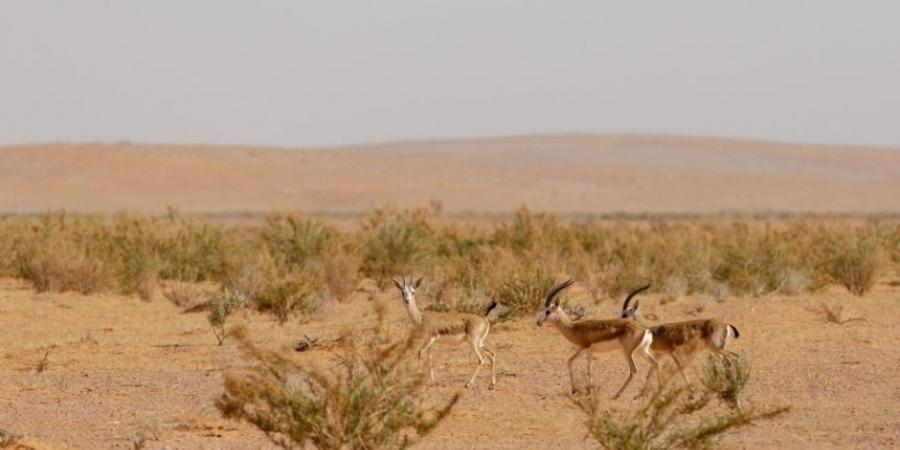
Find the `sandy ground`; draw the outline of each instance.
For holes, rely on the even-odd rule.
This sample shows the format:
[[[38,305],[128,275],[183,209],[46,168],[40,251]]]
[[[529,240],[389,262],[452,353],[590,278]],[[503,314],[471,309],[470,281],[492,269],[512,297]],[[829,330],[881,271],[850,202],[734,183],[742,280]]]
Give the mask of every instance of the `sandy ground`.
[[[144,448],[239,449],[271,447],[263,435],[245,424],[222,419],[212,404],[222,388],[223,372],[244,365],[234,343],[217,346],[203,314],[185,314],[161,297],[152,302],[112,295],[36,294],[18,280],[0,279],[0,428],[23,436],[22,441],[36,448],[133,448],[136,435],[149,437]],[[791,405],[793,409],[785,418],[741,430],[723,440],[725,448],[897,448],[900,444],[900,327],[895,326],[900,313],[900,287],[883,283],[867,298],[856,298],[835,287],[818,294],[792,297],[736,298],[708,304],[700,316],[720,317],[739,326],[743,336],[730,347],[749,356],[754,371],[746,399],[759,406]],[[582,415],[569,405],[565,359],[574,350],[554,329],[536,327],[530,319],[495,326],[487,343],[497,351],[500,377],[496,391],[486,390],[487,378],[482,378],[474,390],[467,391],[447,422],[420,444],[418,448],[594,448],[585,438]],[[260,314],[245,319],[255,340],[267,347],[287,350],[302,335],[334,337],[349,326],[372,321],[372,306],[363,292],[346,303],[330,305],[306,322],[294,321],[282,326]],[[437,381],[426,392],[431,399],[447,398],[461,389],[474,363],[463,347],[435,351]],[[624,379],[626,368],[619,352],[600,356],[595,367],[596,384],[611,395]],[[648,313],[670,320],[693,318],[699,299],[689,298],[660,307],[652,294],[641,302]],[[816,308],[820,302],[845,305],[845,316],[866,319],[839,325],[826,322]],[[408,320],[394,291],[379,295],[389,306],[390,322],[400,328]],[[616,310],[613,301],[589,307],[592,316],[611,316]],[[629,398],[639,389],[635,384],[617,405],[628,409],[638,404]],[[304,352],[302,358],[327,358],[327,351]],[[574,302],[586,298],[575,290],[570,297]]]
[[[329,149],[284,150],[252,148],[121,144],[59,144],[0,148],[0,213],[29,213],[62,208],[78,212],[113,212],[123,210],[160,213],[170,204],[192,213],[263,212],[281,208],[338,215],[367,213],[380,204],[392,203],[402,207],[427,205],[431,200],[440,200],[449,214],[508,214],[524,204],[539,211],[572,214],[655,213],[895,213],[900,210],[900,150],[785,144],[756,141],[658,136],[619,136],[563,135],[396,143]]]

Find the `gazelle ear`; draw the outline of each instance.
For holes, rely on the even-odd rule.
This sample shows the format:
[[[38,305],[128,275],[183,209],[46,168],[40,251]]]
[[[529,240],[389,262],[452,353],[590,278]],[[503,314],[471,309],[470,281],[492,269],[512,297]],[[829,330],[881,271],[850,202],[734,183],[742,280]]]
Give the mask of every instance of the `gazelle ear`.
[[[423,277],[421,277],[417,280],[416,280],[413,286],[417,289],[420,285],[423,280]]]
[[[402,291],[403,290],[403,286],[401,284],[396,278],[392,278],[392,280],[395,285],[398,289]]]
[[[633,310],[636,311],[638,310],[639,306],[639,300],[635,300],[633,304]]]

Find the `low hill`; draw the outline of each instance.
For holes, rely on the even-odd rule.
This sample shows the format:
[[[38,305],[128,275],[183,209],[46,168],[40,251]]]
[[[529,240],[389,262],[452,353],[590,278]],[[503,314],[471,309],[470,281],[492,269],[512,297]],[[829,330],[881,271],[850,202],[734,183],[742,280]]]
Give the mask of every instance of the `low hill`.
[[[0,148],[0,213],[25,213],[64,208],[74,212],[159,211],[172,204],[189,213],[249,213],[278,209],[298,209],[310,213],[357,214],[389,202],[401,206],[421,205],[439,199],[449,213],[504,214],[526,204],[533,209],[566,214],[654,213],[745,214],[782,212],[819,214],[838,213],[900,213],[900,150],[792,144],[707,138],[657,136],[561,135],[405,142],[323,149],[285,149],[127,144],[54,144]]]

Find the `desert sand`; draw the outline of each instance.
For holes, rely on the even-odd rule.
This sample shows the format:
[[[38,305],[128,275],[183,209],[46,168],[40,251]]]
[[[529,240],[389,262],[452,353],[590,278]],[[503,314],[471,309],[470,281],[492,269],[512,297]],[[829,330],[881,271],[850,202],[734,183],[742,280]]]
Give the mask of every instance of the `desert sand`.
[[[239,449],[272,447],[264,436],[246,424],[223,419],[212,403],[222,391],[223,373],[246,366],[233,341],[218,347],[204,314],[184,314],[162,297],[150,302],[114,295],[36,294],[20,281],[0,279],[0,347],[3,357],[0,373],[0,426],[23,436],[21,442],[36,448],[133,448],[135,436],[146,436],[145,448]],[[701,299],[687,298],[660,307],[658,296],[648,295],[642,302],[647,312],[668,320],[715,316],[737,325],[743,335],[728,347],[748,356],[754,370],[745,398],[757,406],[790,405],[793,409],[783,418],[742,429],[722,440],[723,448],[897,448],[900,444],[900,348],[900,329],[895,322],[900,315],[899,288],[894,284],[882,283],[866,298],[855,298],[841,288],[792,297],[732,298],[707,304],[701,315],[695,312]],[[424,394],[430,400],[445,399],[460,391],[464,396],[446,423],[416,447],[424,449],[513,448],[596,448],[585,436],[582,415],[570,405],[565,360],[574,350],[552,327],[539,328],[529,319],[496,325],[486,343],[498,353],[499,380],[496,391],[489,391],[485,374],[472,391],[462,388],[475,363],[465,347],[438,348],[435,352],[436,380]],[[278,325],[270,316],[254,314],[242,320],[261,347],[287,351],[303,336],[334,338],[349,327],[372,323],[372,305],[364,286],[346,303],[331,303],[309,320]],[[595,368],[596,386],[611,396],[628,373],[620,353],[614,352],[599,356]],[[377,293],[376,300],[387,302],[389,325],[402,329],[408,320],[396,292]],[[818,308],[820,302],[845,305],[845,318],[864,318],[841,325],[827,322]],[[588,307],[591,316],[606,317],[616,313],[617,302],[609,300]],[[631,398],[640,387],[636,382],[614,406],[628,409],[639,403]],[[315,350],[294,355],[323,362],[332,357],[328,350]],[[588,304],[587,295],[574,289],[569,300]],[[697,358],[688,373],[696,379],[703,358]],[[639,361],[642,377],[648,368]]]

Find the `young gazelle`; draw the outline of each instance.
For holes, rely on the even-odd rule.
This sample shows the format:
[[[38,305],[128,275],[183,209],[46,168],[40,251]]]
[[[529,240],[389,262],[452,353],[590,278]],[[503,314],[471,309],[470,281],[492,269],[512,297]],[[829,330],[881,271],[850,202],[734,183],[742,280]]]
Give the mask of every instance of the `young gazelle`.
[[[697,349],[705,348],[721,356],[728,354],[733,355],[737,354],[724,348],[729,338],[737,338],[741,335],[735,326],[716,319],[698,319],[689,321],[662,324],[650,327],[653,337],[651,348],[654,353],[668,354],[675,362],[686,383],[690,384],[679,358],[679,354],[686,355]],[[622,312],[622,319],[642,320],[639,308],[639,300],[635,300],[633,305],[629,306],[631,299],[639,293],[649,289],[651,285],[646,285],[631,292],[624,301]]]
[[[464,387],[469,388],[473,386],[478,372],[485,363],[485,354],[490,361],[491,369],[491,381],[488,389],[493,389],[496,383],[495,362],[496,358],[495,353],[484,346],[484,342],[490,330],[490,323],[486,317],[497,306],[497,302],[493,301],[486,307],[482,317],[474,314],[434,312],[421,313],[416,304],[415,297],[416,290],[422,282],[422,277],[413,282],[411,277],[408,282],[404,277],[401,282],[395,279],[392,280],[401,293],[409,315],[414,326],[421,327],[426,339],[425,343],[418,352],[419,364],[424,351],[427,358],[430,379],[434,382],[434,374],[432,365],[431,348],[435,342],[454,344],[460,344],[468,342],[478,360],[478,366]]]
[[[594,353],[610,351],[619,348],[623,350],[630,372],[625,382],[612,399],[617,399],[630,383],[637,370],[633,357],[637,350],[656,368],[658,364],[651,352],[650,347],[653,337],[649,330],[638,322],[620,319],[600,320],[571,320],[563,309],[559,307],[559,293],[574,283],[574,279],[570,279],[551,290],[546,297],[545,306],[536,324],[541,326],[548,321],[557,328],[564,337],[579,348],[569,359],[568,364],[572,393],[576,393],[573,365],[578,356],[585,354],[587,358],[587,373],[590,386],[593,387],[592,369]]]

